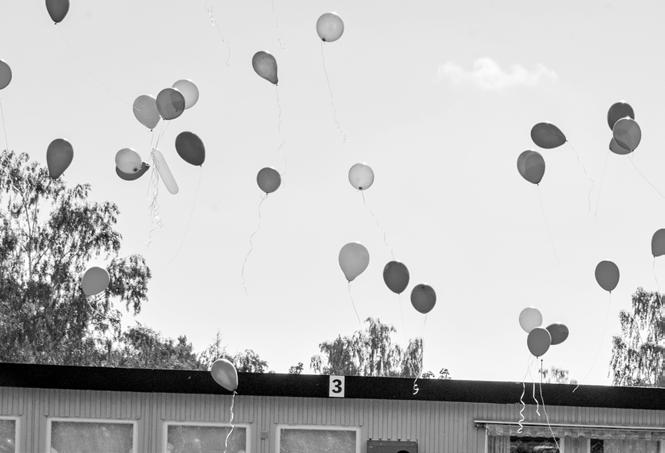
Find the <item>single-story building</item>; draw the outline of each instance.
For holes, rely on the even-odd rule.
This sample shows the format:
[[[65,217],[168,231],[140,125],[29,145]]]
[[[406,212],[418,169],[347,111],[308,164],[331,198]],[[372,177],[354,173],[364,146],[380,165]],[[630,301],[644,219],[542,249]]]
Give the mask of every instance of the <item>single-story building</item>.
[[[0,364],[0,453],[208,453],[225,451],[229,453],[542,453],[665,453],[665,388],[638,388],[551,384],[541,385],[545,406],[535,403],[532,383],[524,386],[524,421],[520,422],[522,383],[449,380],[418,380],[419,391],[413,395],[413,379],[366,377],[240,373],[236,397],[217,385],[206,371],[128,369],[17,364]],[[540,400],[540,390],[535,383],[535,394]]]

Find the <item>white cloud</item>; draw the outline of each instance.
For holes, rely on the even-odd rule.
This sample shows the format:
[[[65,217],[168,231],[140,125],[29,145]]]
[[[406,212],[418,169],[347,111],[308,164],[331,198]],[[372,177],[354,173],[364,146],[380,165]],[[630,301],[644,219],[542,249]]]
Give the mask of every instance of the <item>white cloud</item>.
[[[438,66],[437,76],[439,80],[448,80],[454,84],[470,83],[484,90],[497,91],[516,86],[535,86],[543,82],[555,82],[558,77],[554,71],[541,64],[536,65],[533,69],[529,69],[524,66],[517,64],[513,65],[507,70],[502,69],[497,62],[490,58],[485,57],[476,59],[469,71],[454,62],[446,62]]]

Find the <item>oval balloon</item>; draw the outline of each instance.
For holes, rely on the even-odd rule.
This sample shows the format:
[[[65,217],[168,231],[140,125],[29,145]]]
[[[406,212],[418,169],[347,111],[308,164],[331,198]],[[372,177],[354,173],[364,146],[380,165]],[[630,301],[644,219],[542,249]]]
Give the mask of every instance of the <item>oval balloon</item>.
[[[199,98],[199,91],[197,86],[190,80],[183,79],[177,81],[173,84],[173,88],[179,91],[183,96],[185,100],[185,109],[189,109],[196,104]]]
[[[544,175],[545,169],[545,161],[541,154],[537,152],[528,150],[523,152],[518,156],[517,165],[518,170],[521,176],[527,181],[537,185],[540,183]]]
[[[615,123],[613,129],[613,139],[623,148],[630,150],[631,152],[635,150],[641,141],[641,130],[637,122],[630,118],[622,118]]]
[[[361,244],[354,242],[345,244],[340,251],[338,259],[339,265],[348,282],[352,281],[368,268],[369,260],[369,254],[367,249]]]
[[[116,167],[116,174],[122,179],[128,181],[133,181],[138,179],[142,176],[148,171],[150,167],[147,163],[143,162],[141,168],[138,172],[132,173],[125,173],[120,170]]]
[[[359,190],[365,190],[369,188],[373,184],[374,180],[374,173],[372,169],[368,165],[361,163],[357,163],[352,166],[349,171],[348,176],[349,181],[351,185],[355,188]]]
[[[205,159],[205,148],[203,142],[198,136],[191,132],[186,131],[181,133],[176,137],[175,146],[177,152],[181,158],[192,165],[201,166]]]
[[[81,283],[81,288],[86,296],[92,296],[100,293],[106,290],[110,282],[110,277],[108,273],[105,269],[98,267],[91,267],[83,275]]]
[[[134,174],[138,172],[142,169],[142,160],[139,154],[133,150],[129,148],[125,148],[120,150],[116,153],[115,160],[116,166],[121,172],[129,174]]]
[[[317,33],[323,42],[332,42],[338,40],[342,35],[344,31],[344,23],[340,17],[336,13],[328,12],[321,15],[317,21],[316,26]]]
[[[612,138],[610,142],[609,149],[614,153],[620,155],[624,155],[628,154],[632,152],[632,150],[627,149],[618,144],[614,138]]]
[[[620,274],[618,266],[613,261],[600,261],[596,267],[595,272],[595,277],[597,282],[601,287],[603,289],[609,292],[615,289],[619,282]]]
[[[168,191],[172,194],[177,194],[179,190],[177,183],[162,153],[158,149],[153,149],[151,154],[153,161],[153,163],[161,179]]]
[[[133,104],[133,112],[137,120],[143,125],[152,131],[157,125],[161,118],[160,113],[157,107],[156,99],[147,95],[142,95],[137,97]]]
[[[257,183],[260,189],[267,194],[271,193],[277,190],[281,184],[281,177],[279,173],[274,169],[269,167],[265,167],[260,170],[257,175]]]
[[[403,292],[408,285],[410,277],[408,269],[403,263],[395,261],[390,261],[385,265],[383,272],[383,278],[386,285],[392,292],[399,294]]]
[[[236,368],[231,362],[222,358],[215,361],[212,365],[210,371],[211,375],[217,384],[230,392],[234,392],[238,386],[238,376]]]
[[[658,229],[652,237],[651,247],[653,258],[660,256],[665,255],[665,229]]]
[[[607,120],[609,128],[612,130],[615,123],[620,119],[626,117],[630,117],[631,119],[635,119],[635,115],[633,109],[628,103],[620,101],[615,103],[609,108],[607,116]]]
[[[519,323],[521,327],[525,332],[529,333],[535,328],[541,326],[543,320],[542,315],[538,309],[532,307],[528,307],[523,309],[520,313],[519,318]]]
[[[557,345],[563,343],[567,338],[569,334],[568,328],[564,324],[560,324],[554,323],[556,324],[551,324],[545,329],[550,333],[551,339],[551,345]]]
[[[256,73],[261,77],[276,85],[278,84],[277,65],[275,58],[270,54],[264,51],[259,51],[252,57],[252,66]]]
[[[558,147],[562,145],[567,141],[565,136],[559,128],[553,124],[541,122],[533,126],[531,132],[531,137],[534,143],[538,146],[545,149],[550,149]]]
[[[169,120],[177,118],[184,112],[185,106],[185,98],[178,90],[171,88],[166,88],[159,93],[156,99],[157,108],[159,113],[164,120]]]
[[[12,79],[12,72],[10,66],[4,61],[0,60],[0,91],[8,86]]]
[[[69,10],[69,0],[46,0],[46,6],[48,13],[51,18],[56,24],[62,21],[66,16]]]
[[[424,284],[418,284],[412,289],[411,296],[411,302],[413,307],[420,313],[425,314],[432,310],[436,303],[436,294],[434,290],[431,286]]]
[[[69,166],[73,159],[73,147],[67,140],[61,139],[55,139],[48,145],[47,152],[47,165],[50,177],[56,180]]]
[[[529,332],[527,339],[527,345],[529,350],[534,356],[538,358],[545,354],[549,348],[551,344],[551,337],[549,332],[545,329],[540,327],[537,327]]]

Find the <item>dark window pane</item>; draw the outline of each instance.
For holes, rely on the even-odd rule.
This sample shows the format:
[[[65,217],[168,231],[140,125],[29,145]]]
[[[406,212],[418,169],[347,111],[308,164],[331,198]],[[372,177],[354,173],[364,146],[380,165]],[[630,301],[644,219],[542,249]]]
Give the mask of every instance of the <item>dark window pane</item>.
[[[529,437],[525,437],[511,436],[510,441],[510,453],[559,453],[559,450],[556,445],[555,441],[551,438]]]
[[[602,439],[591,439],[590,444],[590,453],[604,453],[604,443]]]

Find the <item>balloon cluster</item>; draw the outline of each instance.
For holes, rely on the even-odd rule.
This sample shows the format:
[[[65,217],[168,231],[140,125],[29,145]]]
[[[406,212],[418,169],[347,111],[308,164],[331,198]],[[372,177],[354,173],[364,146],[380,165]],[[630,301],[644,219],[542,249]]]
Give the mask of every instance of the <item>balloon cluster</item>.
[[[609,145],[609,149],[616,154],[623,155],[633,152],[637,147],[641,140],[641,130],[638,124],[635,120],[635,114],[633,108],[626,102],[621,101],[613,104],[608,110],[607,119],[608,125],[612,131],[613,136]]]
[[[523,152],[518,156],[517,163],[518,171],[522,177],[530,183],[538,185],[541,181],[545,172],[545,161],[541,154],[535,151],[529,150]],[[534,125],[531,130],[531,137],[533,142],[542,149],[551,149],[556,148],[566,143],[567,139],[561,130],[556,126],[550,123],[541,122]]]
[[[520,312],[519,319],[519,323],[522,329],[528,334],[527,339],[527,346],[532,355],[538,358],[544,355],[551,346],[563,343],[569,335],[569,331],[566,325],[558,323],[551,324],[545,328],[540,327],[543,321],[542,315],[538,309],[531,307],[527,307]]]

